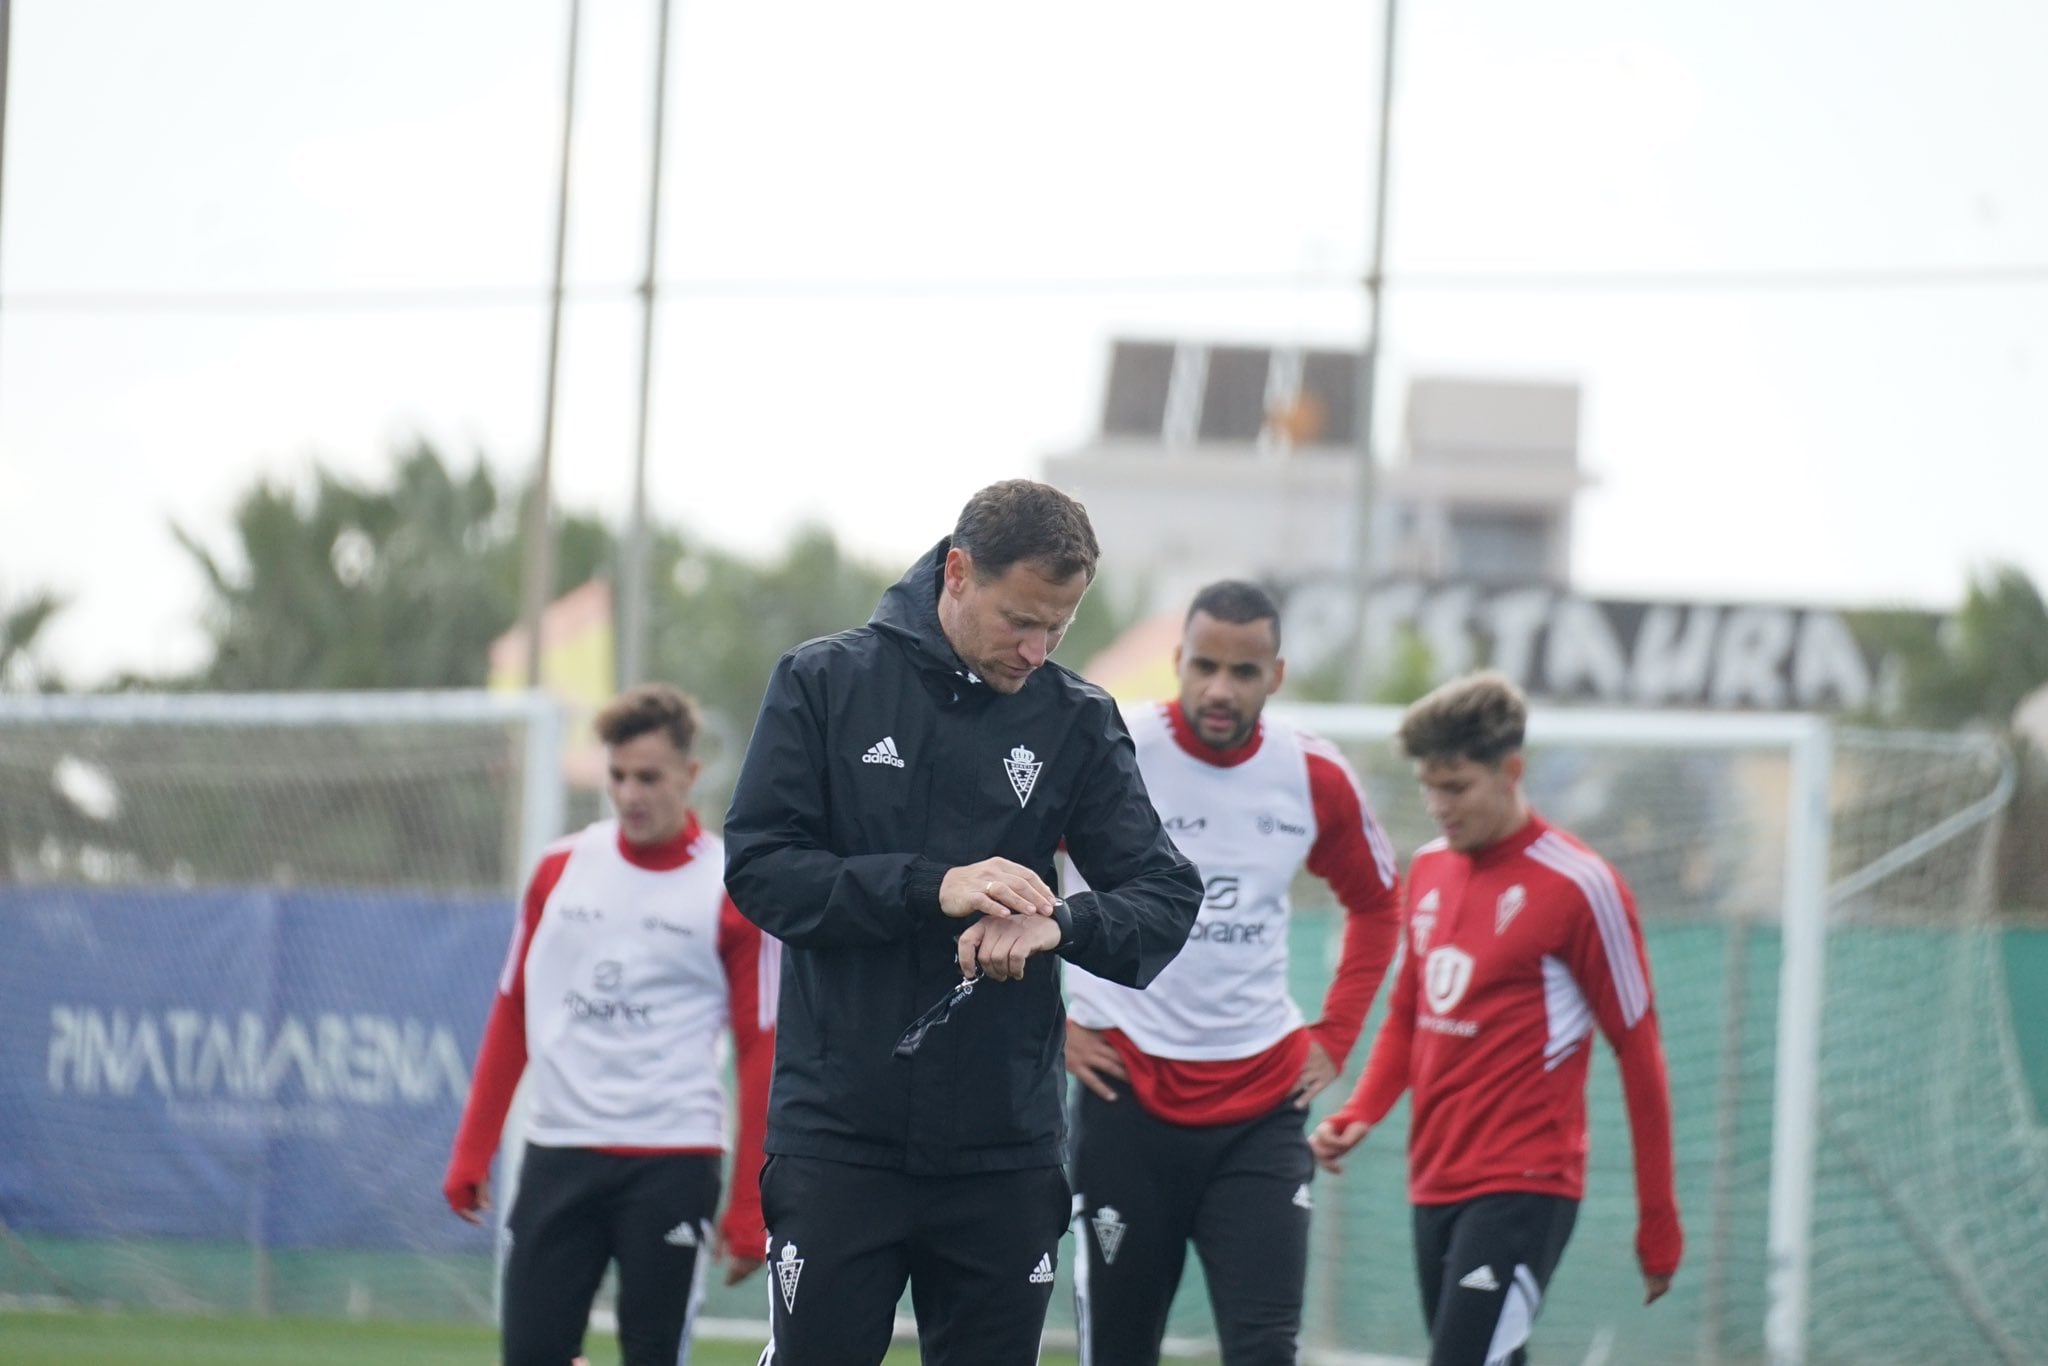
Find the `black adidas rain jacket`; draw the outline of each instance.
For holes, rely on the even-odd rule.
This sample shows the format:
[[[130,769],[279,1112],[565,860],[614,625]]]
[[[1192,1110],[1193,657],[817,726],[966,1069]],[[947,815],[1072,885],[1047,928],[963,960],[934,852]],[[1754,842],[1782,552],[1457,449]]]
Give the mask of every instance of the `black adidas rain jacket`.
[[[809,642],[785,654],[773,672],[724,826],[728,889],[742,913],[786,946],[766,1150],[935,1175],[1053,1166],[1064,1160],[1064,1016],[1057,960],[1041,955],[1018,981],[983,980],[910,1058],[893,1054],[905,1027],[960,982],[954,940],[969,922],[941,914],[937,889],[949,868],[999,855],[1033,868],[1052,887],[1062,841],[1092,889],[1068,899],[1059,956],[1111,981],[1142,988],[1181,950],[1203,894],[1198,874],[1167,837],[1143,788],[1132,743],[1110,697],[1049,661],[1007,696],[970,679],[939,628],[936,607],[947,542],[943,541],[886,593],[867,626]]]

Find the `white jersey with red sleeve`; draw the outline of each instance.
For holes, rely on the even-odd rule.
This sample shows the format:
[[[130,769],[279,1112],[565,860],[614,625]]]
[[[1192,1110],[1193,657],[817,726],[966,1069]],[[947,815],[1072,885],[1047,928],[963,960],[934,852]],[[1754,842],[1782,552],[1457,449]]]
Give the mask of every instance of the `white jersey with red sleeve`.
[[[720,1151],[729,1145],[720,1042],[730,1032],[740,1095],[735,1150],[745,1158],[728,1210],[728,1235],[740,1246],[753,1247],[758,1231],[758,1174],[779,976],[778,945],[738,914],[724,891],[722,847],[692,816],[682,833],[659,847],[638,850],[623,843],[615,821],[602,821],[549,847],[535,872],[501,975],[451,1163],[451,1174],[481,1178],[495,1149],[514,1087],[526,1072],[531,1100],[526,1135],[535,1144],[633,1152]]]
[[[1475,854],[1459,853],[1440,840],[1422,847],[1410,867],[1407,897],[1407,951],[1385,1021],[1357,1089],[1331,1122],[1377,1124],[1406,1088],[1411,1091],[1410,1196],[1415,1204],[1447,1204],[1493,1193],[1526,1192],[1582,1199],[1588,1143],[1585,1095],[1591,1037],[1596,1026],[1616,1051],[1634,1150],[1639,1215],[1638,1254],[1646,1274],[1673,1273],[1683,1248],[1674,1188],[1669,1092],[1647,957],[1631,893],[1614,869],[1580,841],[1533,816],[1518,832]]]
[[[1128,720],[1149,797],[1175,843],[1198,867],[1206,887],[1203,905],[1186,947],[1145,990],[1133,990],[1069,967],[1070,1016],[1083,1027],[1104,1030],[1123,1057],[1140,1104],[1163,1119],[1201,1124],[1230,1122],[1272,1109],[1294,1089],[1311,1035],[1341,1068],[1395,949],[1398,929],[1398,878],[1392,846],[1374,817],[1355,774],[1333,745],[1292,725],[1263,721],[1244,745],[1220,752],[1194,737],[1175,701],[1138,709]],[[1329,884],[1347,911],[1343,953],[1318,1022],[1309,1027],[1287,988],[1291,882],[1304,866]]]

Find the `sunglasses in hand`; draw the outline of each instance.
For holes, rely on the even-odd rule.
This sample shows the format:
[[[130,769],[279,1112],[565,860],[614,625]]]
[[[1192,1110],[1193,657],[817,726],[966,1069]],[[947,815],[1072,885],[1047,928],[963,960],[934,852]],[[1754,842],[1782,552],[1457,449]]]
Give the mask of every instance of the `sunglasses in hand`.
[[[896,1057],[910,1057],[916,1053],[931,1029],[948,1021],[957,1007],[969,997],[983,975],[978,970],[973,976],[965,978],[947,992],[945,996],[917,1017],[898,1040],[893,1051]]]

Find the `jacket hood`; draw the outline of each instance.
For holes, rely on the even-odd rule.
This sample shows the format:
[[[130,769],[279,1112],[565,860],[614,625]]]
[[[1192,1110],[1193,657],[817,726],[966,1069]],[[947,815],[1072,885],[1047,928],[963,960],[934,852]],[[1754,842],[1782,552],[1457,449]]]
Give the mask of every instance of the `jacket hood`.
[[[921,670],[940,672],[966,682],[970,674],[945,637],[938,621],[937,606],[945,559],[950,546],[950,537],[943,538],[882,595],[869,625],[900,643],[911,655]]]

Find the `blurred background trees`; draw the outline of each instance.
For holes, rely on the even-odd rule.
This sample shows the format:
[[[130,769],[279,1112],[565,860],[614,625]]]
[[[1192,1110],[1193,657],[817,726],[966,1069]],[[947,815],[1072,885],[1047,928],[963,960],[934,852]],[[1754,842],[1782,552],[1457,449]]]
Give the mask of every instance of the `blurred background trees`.
[[[0,692],[62,691],[61,681],[39,655],[39,638],[65,605],[61,597],[47,590],[32,589],[13,596],[0,594]]]
[[[307,490],[260,481],[237,499],[228,538],[218,549],[188,527],[172,528],[208,587],[203,619],[210,657],[186,677],[124,680],[126,686],[215,691],[265,691],[480,687],[487,681],[489,647],[519,619],[520,569],[525,552],[524,489],[502,489],[480,457],[459,469],[427,442],[396,451],[388,480],[371,485],[318,466]],[[658,523],[649,534],[649,675],[677,683],[744,732],[778,655],[801,641],[863,623],[905,566],[870,564],[847,552],[824,527],[803,527],[773,557],[760,562]],[[595,578],[615,578],[620,546],[612,530],[594,516],[558,514],[553,597]],[[1060,651],[1061,661],[1077,668],[1130,624],[1133,616],[1110,590],[1097,586]],[[0,668],[30,659],[34,634],[61,603],[31,594],[0,622]]]
[[[1898,678],[1888,681],[1886,703],[1878,720],[1942,731],[1973,724],[2007,728],[2027,698],[2048,683],[2048,606],[2026,572],[2008,564],[1993,564],[1972,575],[1962,604],[1951,618],[1931,618],[1923,613],[1862,613],[1859,624],[1873,643],[1899,660]]]
[[[185,527],[173,531],[204,577],[209,595],[202,615],[212,657],[178,686],[219,691],[471,687],[485,683],[488,646],[517,618],[519,565],[524,539],[515,499],[503,496],[481,459],[465,473],[452,472],[439,453],[422,442],[397,455],[388,486],[368,487],[317,467],[309,493],[261,481],[236,501],[230,549],[218,554]],[[610,554],[610,540],[600,524],[572,516],[563,518],[556,558],[558,591],[590,578]]]
[[[1963,602],[1952,618],[1934,620],[1919,614],[1875,615],[1865,623],[1875,639],[1899,660],[1898,677],[1890,682],[1891,704],[1880,722],[1927,729],[1988,728],[2003,734],[2013,746],[2018,783],[2006,816],[1998,854],[1999,902],[2006,912],[2048,916],[2048,844],[2039,833],[2048,826],[2048,604],[2026,573],[2013,565],[1991,564],[1972,575]]]

